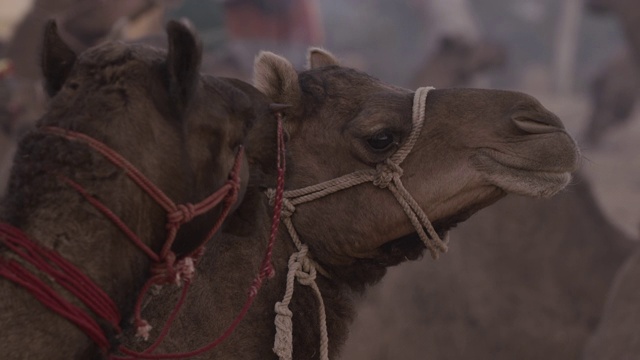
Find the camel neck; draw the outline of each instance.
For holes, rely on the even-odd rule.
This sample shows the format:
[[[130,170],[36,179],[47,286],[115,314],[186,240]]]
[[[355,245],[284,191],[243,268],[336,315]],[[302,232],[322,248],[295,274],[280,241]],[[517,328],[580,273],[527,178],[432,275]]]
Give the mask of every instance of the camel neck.
[[[149,261],[146,255],[133,245],[113,223],[91,205],[75,190],[63,182],[51,171],[33,171],[44,163],[35,162],[18,164],[13,173],[32,173],[27,182],[14,181],[5,202],[7,214],[5,220],[22,230],[30,241],[45,249],[53,250],[77,268],[110,297],[125,318],[132,306],[134,297],[147,273]],[[25,339],[33,339],[35,343],[51,343],[47,348],[35,348],[31,354],[49,354],[50,348],[55,348],[60,359],[76,358],[78,351],[96,352],[95,345],[85,333],[68,320],[44,307],[32,294],[2,278],[0,282],[5,295],[0,305],[4,314],[12,314],[3,320],[6,326]],[[164,224],[164,214],[153,201],[143,197],[136,199],[134,194],[140,191],[113,167],[96,166],[93,178],[80,166],[73,173],[65,172],[84,184],[87,191],[104,202],[109,209],[126,221],[128,227],[145,241],[156,238],[162,238],[165,229],[157,224]],[[71,295],[39,272],[30,270],[36,276],[48,283],[52,290],[80,309],[85,308],[81,301]],[[8,251],[3,251],[3,257],[13,259],[24,266],[24,261]],[[114,329],[105,324],[104,328],[108,336]],[[60,332],[64,330],[65,340],[60,341]],[[134,201],[141,206],[132,207],[129,201]],[[22,355],[21,349],[8,349]]]

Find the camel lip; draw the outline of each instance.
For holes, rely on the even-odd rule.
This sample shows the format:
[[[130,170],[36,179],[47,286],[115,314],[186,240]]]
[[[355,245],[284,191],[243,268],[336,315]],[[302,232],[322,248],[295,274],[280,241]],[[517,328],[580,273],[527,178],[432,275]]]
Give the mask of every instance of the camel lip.
[[[473,155],[471,159],[474,164],[481,168],[487,167],[489,161],[492,163],[508,170],[525,172],[529,173],[550,174],[568,174],[577,170],[580,163],[576,160],[566,163],[560,163],[549,166],[538,160],[535,160],[524,157],[506,153],[490,148],[479,148],[477,154]]]
[[[520,166],[515,167],[510,164],[505,164],[486,154],[479,153],[475,155],[470,159],[474,167],[481,173],[485,180],[506,192],[518,194],[532,197],[547,198],[557,193],[568,185],[571,179],[571,171],[575,170],[575,166],[568,169],[524,169]]]

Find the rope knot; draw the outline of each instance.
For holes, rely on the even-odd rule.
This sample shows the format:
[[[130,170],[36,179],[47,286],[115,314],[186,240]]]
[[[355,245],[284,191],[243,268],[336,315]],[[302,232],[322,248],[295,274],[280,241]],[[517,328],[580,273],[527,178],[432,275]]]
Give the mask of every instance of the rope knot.
[[[151,269],[151,273],[159,278],[156,284],[170,284],[172,283],[178,286],[182,285],[184,281],[192,281],[195,274],[195,265],[199,256],[199,252],[194,253],[194,255],[185,257],[177,261],[175,253],[169,252],[163,260],[163,261],[152,264]]]
[[[168,218],[169,226],[176,224],[183,224],[191,221],[195,217],[195,213],[196,209],[194,205],[190,203],[185,204],[181,204],[177,205],[175,210],[172,213],[168,214]]]
[[[146,320],[142,319],[137,322],[136,337],[139,337],[146,341],[149,339],[150,333],[153,327],[146,321]]]
[[[174,283],[179,286],[185,281],[192,281],[195,274],[195,259],[191,255],[180,260],[175,264],[174,269],[175,276],[174,277]]]
[[[385,162],[381,163],[376,166],[376,170],[375,177],[372,184],[381,188],[387,188],[389,184],[393,181],[394,177],[401,177],[403,173],[402,168],[396,163],[395,163],[388,158]]]
[[[282,207],[281,213],[281,217],[288,218],[292,216],[296,209],[295,205],[287,198],[282,197],[281,201]],[[273,206],[281,199],[276,199],[276,190],[273,188],[269,188],[265,192],[269,200],[269,205]]]

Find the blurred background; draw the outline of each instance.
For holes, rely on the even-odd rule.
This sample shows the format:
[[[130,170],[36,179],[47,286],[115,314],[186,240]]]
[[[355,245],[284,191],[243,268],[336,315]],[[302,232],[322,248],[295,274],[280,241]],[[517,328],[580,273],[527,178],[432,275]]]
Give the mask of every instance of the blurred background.
[[[337,55],[344,65],[360,69],[390,83],[409,88],[422,86],[495,88],[523,91],[534,96],[562,119],[583,150],[583,168],[563,197],[564,204],[518,199],[502,208],[484,210],[482,221],[471,220],[452,233],[454,247],[442,266],[426,258],[412,274],[396,269],[363,301],[364,310],[345,349],[345,359],[424,359],[428,353],[430,359],[578,359],[590,334],[597,328],[606,293],[615,273],[640,237],[640,115],[635,106],[640,90],[640,3],[635,0],[59,0],[0,0],[0,186],[4,187],[18,136],[33,125],[47,105],[41,88],[38,64],[42,29],[46,19],[56,18],[64,38],[79,52],[104,41],[116,40],[164,46],[164,23],[171,18],[188,18],[200,33],[206,52],[203,71],[250,81],[254,56],[262,49],[277,52],[303,70],[308,46],[322,46]],[[488,249],[490,243],[502,257],[491,258],[494,269],[462,257],[467,242]],[[450,309],[446,319],[437,319],[438,306],[451,297],[466,300]],[[415,279],[419,271],[427,271],[424,278],[447,277],[440,288]],[[437,329],[411,325],[418,319],[425,323],[449,322]],[[526,293],[506,293],[511,281],[524,286]],[[475,300],[497,305],[474,311]],[[491,271],[514,274],[512,279],[493,277]],[[553,257],[543,252],[531,258],[535,247],[555,252]],[[505,330],[488,339],[489,329],[502,326]],[[526,244],[528,250],[509,251],[511,244]],[[554,266],[563,266],[564,279],[554,275]],[[470,274],[487,276],[470,286]],[[393,298],[391,294],[409,292],[412,298]],[[574,229],[590,225],[587,235]],[[562,317],[571,311],[580,313],[567,320]],[[418,299],[430,304],[431,312],[425,310]],[[422,317],[412,312],[414,307],[425,312]],[[502,321],[500,315],[507,307],[511,310]],[[542,324],[534,322],[546,317],[554,319]],[[564,244],[573,241],[554,250],[550,243]],[[521,232],[526,221],[531,231]],[[389,307],[404,309],[400,312],[388,311]],[[591,273],[605,274],[595,280]],[[580,291],[569,288],[583,284]],[[597,233],[598,239],[587,239]]]

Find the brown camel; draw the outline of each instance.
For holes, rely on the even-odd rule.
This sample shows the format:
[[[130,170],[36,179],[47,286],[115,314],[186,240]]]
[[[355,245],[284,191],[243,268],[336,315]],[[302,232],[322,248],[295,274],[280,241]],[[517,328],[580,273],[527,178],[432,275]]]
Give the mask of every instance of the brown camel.
[[[444,238],[449,229],[478,210],[513,192],[531,196],[550,196],[564,187],[578,164],[577,147],[558,119],[530,96],[516,92],[470,89],[431,90],[426,99],[426,108],[411,106],[423,101],[424,89],[415,92],[389,85],[358,71],[339,66],[334,57],[322,49],[311,49],[309,56],[309,70],[297,73],[290,62],[272,53],[262,53],[256,60],[255,85],[273,101],[292,105],[283,111],[287,143],[286,209],[273,251],[274,277],[266,281],[245,318],[227,340],[201,358],[216,359],[317,359],[336,358],[345,339],[354,313],[353,297],[381,279],[389,266],[422,256],[426,242],[430,249],[438,249],[438,238]],[[211,244],[200,265],[201,272],[193,284],[195,296],[190,296],[160,353],[196,349],[222,334],[240,310],[267,246],[272,211],[269,199],[276,184],[276,123],[258,122],[248,136],[248,155],[252,173],[246,197],[225,231]],[[327,186],[352,177],[355,170],[366,182],[305,204],[300,195]],[[145,310],[146,317],[158,322],[164,319],[171,294],[161,293]],[[430,219],[435,231],[428,231],[430,238],[419,236],[428,220],[414,227],[404,212],[414,210]],[[415,198],[416,206],[399,206],[407,197],[397,194],[403,188]],[[404,160],[397,169],[397,157],[406,155]],[[322,196],[315,191],[305,199]],[[291,235],[290,226],[295,227],[297,236]],[[300,281],[292,289],[294,276]],[[415,139],[411,152],[405,152]],[[420,117],[425,119],[420,131]]]
[[[473,41],[462,36],[451,35],[440,40],[438,49],[434,55],[427,58],[415,77],[411,78],[411,87],[416,88],[426,83],[431,84],[436,87],[456,87],[468,85],[472,78],[479,73],[505,65],[506,59],[506,51],[502,46],[485,40]]]
[[[606,296],[616,272],[636,246],[635,242],[610,223],[600,210],[586,178],[579,173],[568,188],[551,199],[542,201],[518,197],[510,197],[481,212],[456,229],[449,254],[435,264],[425,260],[393,269],[382,282],[364,301],[344,352],[344,359],[424,359],[424,354],[435,360],[473,359],[484,360],[519,359],[578,360],[585,344],[600,319]],[[381,340],[372,344],[373,336]]]
[[[617,17],[623,29],[628,45],[628,49],[612,56],[610,60],[605,64],[596,76],[591,85],[592,87],[591,96],[593,107],[591,118],[585,134],[585,139],[590,145],[597,146],[605,135],[607,131],[628,121],[637,99],[640,88],[638,77],[640,66],[640,33],[638,29],[638,22],[640,18],[640,3],[633,0],[589,0],[585,3],[590,11],[603,14],[612,14]]]
[[[94,316],[106,333],[109,347],[117,345],[115,326],[126,327],[140,288],[149,276],[150,255],[135,245],[109,214],[89,200],[96,199],[120,219],[152,252],[157,253],[175,228],[182,224],[166,257],[157,256],[170,265],[173,253],[181,260],[204,240],[215,222],[230,205],[239,183],[231,187],[227,180],[231,171],[240,164],[240,150],[247,131],[257,117],[270,116],[269,104],[244,91],[250,85],[200,74],[201,48],[199,40],[190,28],[178,22],[170,22],[167,27],[169,43],[167,51],[147,46],[110,42],[76,55],[57,33],[55,22],[46,26],[42,64],[47,93],[51,96],[49,110],[20,142],[11,176],[8,194],[3,204],[3,221],[21,230],[40,247],[53,250],[75,265],[109,296],[124,317],[121,323],[113,325]],[[72,322],[43,306],[26,288],[8,280],[7,268],[26,262],[8,247],[9,234],[3,232],[0,248],[0,328],[0,352],[5,359],[92,359],[106,353]],[[126,159],[170,200],[159,201],[134,180],[134,170],[123,165],[117,166],[93,146],[80,139],[66,139],[75,132],[89,136],[105,144]],[[203,213],[196,207],[175,205],[193,203],[197,205],[221,187],[230,191],[224,202]],[[79,300],[49,281],[47,276],[34,272],[71,303],[82,308]],[[245,164],[242,176],[246,185],[248,168]],[[62,130],[62,134],[51,131],[52,126]],[[154,269],[163,268],[154,260]]]
[[[638,333],[638,325],[640,321],[640,308],[639,304],[640,294],[637,284],[640,278],[640,255],[637,249],[635,254],[628,260],[616,276],[613,286],[609,294],[600,324],[585,348],[583,356],[584,360],[605,359],[632,359],[637,358],[640,351],[640,337]],[[615,0],[590,0],[589,5],[600,10],[612,12],[617,16],[623,28],[630,47],[630,57],[636,66],[634,75],[636,78],[640,64],[640,33],[637,28],[640,17],[640,5],[637,1]]]
[[[584,349],[583,360],[595,360],[604,359],[613,360],[636,359],[640,353],[640,336],[638,329],[640,318],[640,291],[637,286],[640,281],[640,249],[636,249],[634,253],[621,268],[616,276],[608,296],[600,324]]]
[[[593,11],[603,13],[611,13],[617,17],[621,25],[631,51],[631,56],[636,65],[640,67],[640,33],[638,30],[638,25],[640,21],[640,3],[633,0],[587,0],[586,5]]]
[[[611,129],[622,125],[630,120],[640,91],[640,81],[638,77],[638,67],[626,50],[613,56],[601,69],[592,82],[590,95],[592,106],[592,112],[585,133],[585,139],[590,146],[597,146]]]

